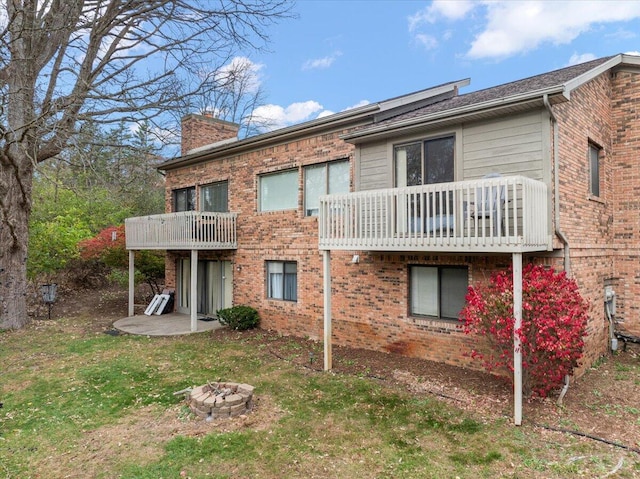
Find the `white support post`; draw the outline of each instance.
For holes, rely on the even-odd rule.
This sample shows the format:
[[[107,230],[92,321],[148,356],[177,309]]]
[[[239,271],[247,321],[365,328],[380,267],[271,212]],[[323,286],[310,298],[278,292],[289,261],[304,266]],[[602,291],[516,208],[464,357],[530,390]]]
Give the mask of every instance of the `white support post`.
[[[324,370],[328,371],[332,369],[332,356],[331,331],[332,327],[331,320],[331,279],[330,256],[330,250],[323,250],[323,277],[324,299]]]
[[[191,332],[197,332],[197,311],[198,307],[197,302],[197,284],[198,262],[198,250],[193,249],[195,250],[191,250],[190,271],[190,312],[191,328]]]
[[[522,253],[513,253],[513,303],[514,325],[514,338],[513,336],[514,347],[514,424],[518,426],[522,424],[522,354],[520,338],[516,333],[522,326],[522,295],[523,291],[522,282]]]
[[[130,317],[134,316],[134,301],[135,279],[135,269],[134,265],[135,257],[135,250],[129,250],[129,258],[128,281],[128,316]]]

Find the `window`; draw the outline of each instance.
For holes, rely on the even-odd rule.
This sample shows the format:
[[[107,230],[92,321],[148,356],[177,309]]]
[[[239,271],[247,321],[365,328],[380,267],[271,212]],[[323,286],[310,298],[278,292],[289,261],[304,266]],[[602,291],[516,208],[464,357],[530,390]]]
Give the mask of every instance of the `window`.
[[[203,211],[218,212],[228,212],[228,181],[223,181],[200,187],[200,208]]]
[[[298,204],[298,170],[289,170],[283,172],[261,176],[259,180],[260,211],[273,211],[291,209],[296,209]]]
[[[267,297],[271,299],[280,299],[290,301],[297,301],[297,263],[293,262],[271,261],[266,262],[267,278]]]
[[[454,150],[455,140],[453,136],[445,137],[407,144],[395,147],[394,151],[395,163],[395,181],[396,187],[411,186],[448,182],[454,181]]]
[[[589,179],[590,190],[589,191],[591,196],[600,197],[600,156],[602,149],[593,143],[589,143],[588,151],[589,159],[589,170],[590,174]]]
[[[195,210],[195,187],[190,187],[188,188],[178,189],[173,191],[173,211],[176,212],[187,211],[191,211]]]
[[[310,216],[317,216],[319,211],[319,196],[327,194],[333,194],[348,193],[350,180],[349,162],[348,159],[334,162],[319,164],[306,167],[304,171],[305,179],[304,201],[305,205],[305,215]]]
[[[410,266],[410,315],[429,316],[445,319],[458,319],[459,314],[464,305],[468,287],[468,269],[464,267],[414,266]]]

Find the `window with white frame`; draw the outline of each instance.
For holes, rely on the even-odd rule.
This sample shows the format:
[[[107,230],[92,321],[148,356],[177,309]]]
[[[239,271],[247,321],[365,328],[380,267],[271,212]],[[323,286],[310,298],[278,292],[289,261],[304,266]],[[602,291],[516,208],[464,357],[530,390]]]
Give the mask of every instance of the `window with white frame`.
[[[305,167],[304,172],[305,188],[304,192],[305,216],[317,216],[319,211],[319,199],[321,195],[347,193],[349,192],[350,178],[349,160],[341,160],[332,162],[312,165]]]
[[[268,299],[277,299],[289,301],[297,301],[297,263],[285,261],[266,261],[267,282],[266,286],[267,292]]]
[[[588,146],[589,166],[589,192],[591,196],[600,197],[600,159],[602,148],[595,144],[590,142]]]
[[[200,208],[202,211],[217,212],[228,212],[228,181],[222,181],[200,187]]]
[[[195,210],[195,187],[189,187],[187,188],[177,189],[173,191],[173,211],[176,212],[191,211]]]
[[[292,209],[296,209],[298,205],[298,169],[282,171],[281,172],[268,174],[260,176],[259,181],[259,199],[260,211],[272,211]]]
[[[468,267],[434,266],[410,266],[410,314],[414,316],[425,316],[446,319],[458,319],[460,312],[464,306],[468,287]]]

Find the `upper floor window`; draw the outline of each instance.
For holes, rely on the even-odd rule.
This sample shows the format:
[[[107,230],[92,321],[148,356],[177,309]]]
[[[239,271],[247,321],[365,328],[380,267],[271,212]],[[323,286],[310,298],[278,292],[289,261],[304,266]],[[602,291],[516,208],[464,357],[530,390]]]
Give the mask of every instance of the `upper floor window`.
[[[195,210],[195,187],[189,187],[187,188],[177,189],[173,191],[173,212],[191,211]]]
[[[200,187],[200,208],[202,211],[217,212],[228,212],[228,181],[223,181]]]
[[[305,179],[304,201],[305,207],[305,215],[310,216],[317,216],[319,211],[319,196],[327,194],[337,194],[349,192],[350,179],[349,160],[342,160],[333,162],[313,165],[305,167],[304,171]]]
[[[267,279],[267,297],[270,299],[280,299],[290,301],[297,301],[297,262],[275,261],[266,261]]]
[[[588,147],[589,167],[589,192],[591,196],[600,197],[600,159],[602,148],[590,142]]]
[[[291,209],[296,209],[298,204],[298,169],[259,176],[259,199],[260,211],[271,211]]]
[[[445,319],[458,319],[460,312],[464,306],[468,287],[468,267],[423,266],[410,266],[410,315],[428,316]]]
[[[448,182],[454,181],[454,151],[455,139],[453,135],[446,137],[411,143],[395,147],[394,151],[395,169],[395,181],[396,187],[411,186]]]

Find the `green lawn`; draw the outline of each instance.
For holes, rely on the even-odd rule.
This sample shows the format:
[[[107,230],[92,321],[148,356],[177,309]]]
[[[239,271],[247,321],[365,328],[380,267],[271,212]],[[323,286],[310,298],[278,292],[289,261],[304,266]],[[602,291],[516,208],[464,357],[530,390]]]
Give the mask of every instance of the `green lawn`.
[[[0,332],[0,399],[5,405],[0,411],[0,477],[13,478],[235,478],[491,478],[640,477],[640,455],[575,436],[554,433],[529,426],[514,427],[505,419],[488,422],[440,401],[437,396],[413,394],[375,379],[310,371],[269,353],[267,334],[261,342],[239,334],[221,337],[208,333],[176,338],[157,338],[106,335],[79,318],[36,323],[24,331]],[[194,418],[174,391],[218,379],[255,385],[256,409],[246,417],[208,423]],[[623,458],[623,465],[609,475]]]

